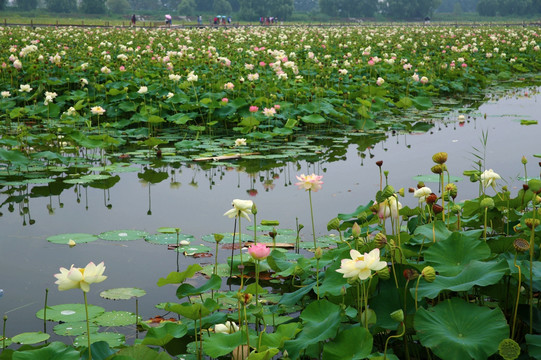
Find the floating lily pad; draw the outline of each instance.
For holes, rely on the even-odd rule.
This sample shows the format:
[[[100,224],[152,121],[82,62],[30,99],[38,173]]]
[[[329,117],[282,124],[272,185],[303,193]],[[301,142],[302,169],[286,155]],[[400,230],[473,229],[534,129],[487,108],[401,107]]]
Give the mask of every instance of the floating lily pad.
[[[181,230],[180,228],[168,227],[161,227],[156,230],[159,232],[165,234],[176,234],[178,228],[179,233]]]
[[[119,347],[125,343],[125,335],[111,332],[105,332],[101,333],[94,333],[90,335],[91,344],[100,341],[104,341],[108,343],[110,347]],[[76,347],[85,346],[88,344],[88,339],[86,335],[81,335],[74,339],[73,345]]]
[[[47,318],[46,320],[61,322],[71,322],[84,321],[86,320],[85,305],[83,304],[61,304],[57,305],[48,307],[46,312]],[[102,314],[105,310],[101,307],[89,304],[88,309],[89,319],[91,319]],[[40,319],[44,319],[44,309],[40,309],[35,315]]]
[[[90,242],[95,241],[99,238],[95,235],[83,233],[73,233],[71,234],[61,234],[48,237],[47,240],[49,242],[59,244],[68,244],[69,241],[72,240],[77,244]]]
[[[168,245],[177,244],[177,234],[163,233],[165,234],[161,234],[151,235],[145,237],[145,241],[153,244],[164,245]],[[191,242],[195,240],[194,235],[182,234],[178,234],[178,242],[181,243],[186,241]]]
[[[225,237],[220,242],[221,244],[228,243],[233,243],[233,233],[219,233]],[[215,243],[215,239],[213,234],[203,235],[202,240],[211,243]],[[245,242],[249,241],[253,241],[253,236],[248,234],[243,233],[242,236],[242,241]],[[235,233],[235,243],[238,243],[239,239],[239,233]]]
[[[92,181],[99,180],[103,180],[107,179],[111,177],[111,175],[106,175],[100,174],[102,175],[85,175],[80,178],[83,179],[87,179]]]
[[[78,336],[86,333],[87,331],[86,321],[81,321],[79,322],[74,322],[62,323],[55,326],[53,330],[57,335],[64,336]],[[94,333],[98,331],[99,327],[94,324],[89,324],[90,333]]]
[[[127,300],[135,297],[137,298],[146,295],[146,291],[142,289],[136,288],[116,288],[107,290],[101,292],[100,295],[102,298],[114,300]]]
[[[199,253],[203,253],[210,252],[210,248],[204,245],[200,244],[201,245],[191,245],[181,246],[176,249],[176,251],[183,253],[186,255],[190,256]]]
[[[414,180],[418,182],[423,182],[438,183],[441,181],[439,175],[435,174],[429,174],[425,175],[420,175],[413,177]],[[449,179],[451,183],[452,182],[458,182],[462,180],[463,180],[463,178],[455,176],[450,176],[448,180],[448,176],[444,176],[444,181],[447,183]]]
[[[112,241],[123,241],[136,240],[141,239],[149,235],[146,231],[132,230],[117,230],[115,231],[111,231],[102,233],[97,236],[101,239]]]
[[[31,184],[46,184],[50,183],[55,182],[55,179],[47,178],[39,178],[35,179],[28,179],[23,181],[24,183]]]
[[[217,267],[217,275],[221,277],[224,277],[229,276],[230,272],[230,266],[226,264],[220,263],[219,263]],[[206,265],[208,266],[204,266],[200,273],[202,273],[208,276],[214,274],[214,265]]]
[[[90,183],[94,180],[89,179],[75,178],[73,179],[69,179],[63,180],[64,183],[71,184],[85,184]]]
[[[113,311],[109,312],[106,312],[98,316],[91,321],[100,326],[105,327],[124,326],[131,325],[136,323],[136,315],[133,313],[125,311]]]
[[[34,344],[39,343],[45,341],[50,338],[50,335],[45,333],[39,332],[27,332],[16,335],[11,340],[16,343],[23,344]]]

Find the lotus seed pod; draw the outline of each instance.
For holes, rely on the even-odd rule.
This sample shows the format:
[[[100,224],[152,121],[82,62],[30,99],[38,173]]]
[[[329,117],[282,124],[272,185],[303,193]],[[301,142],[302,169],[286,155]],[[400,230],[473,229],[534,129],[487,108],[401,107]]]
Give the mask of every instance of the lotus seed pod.
[[[427,267],[423,268],[421,275],[423,276],[426,281],[430,283],[434,281],[436,277],[436,272],[434,268],[430,266],[425,266]]]
[[[405,188],[401,188],[398,190],[398,194],[402,197],[404,197],[405,190],[403,189]]]
[[[494,204],[495,206],[494,199],[486,197],[488,198],[484,198],[480,203],[480,205],[482,208],[486,208],[490,209],[494,208]]]
[[[522,156],[521,161],[522,164],[525,165],[529,162],[528,161],[526,157],[524,156]]]
[[[436,194],[432,193],[426,197],[426,201],[428,205],[434,204],[437,200],[438,198]]]
[[[457,188],[456,184],[452,183],[448,183],[445,188],[446,190],[453,199],[456,198],[457,194]]]
[[[508,338],[501,341],[498,347],[499,354],[503,359],[508,360],[513,360],[518,358],[521,352],[520,345],[513,340]]]
[[[419,275],[417,271],[417,270],[409,268],[408,268],[403,271],[403,275],[405,279],[410,281],[416,279]]]
[[[442,212],[444,210],[442,206],[438,204],[433,204],[432,209],[434,213],[434,214],[438,214]]]
[[[457,204],[455,204],[451,209],[453,213],[457,213],[461,211],[461,206]]]
[[[333,230],[339,230],[340,224],[340,220],[337,218],[333,218],[333,219],[329,221],[327,225],[327,229],[328,231]]]
[[[377,161],[376,160],[376,164],[379,168],[380,167],[383,165],[383,161],[381,160]]]
[[[400,309],[391,313],[390,316],[393,320],[400,323],[404,321],[404,313],[402,309]]]
[[[529,250],[530,245],[529,245],[528,241],[522,238],[518,238],[514,240],[513,245],[516,251],[519,252],[525,252]]]
[[[224,237],[224,235],[216,233],[212,235],[214,235],[215,242],[218,243],[222,241]]]
[[[321,259],[322,255],[322,251],[321,247],[317,247],[316,251],[315,249],[315,253],[314,257],[318,260]]]
[[[527,227],[531,229],[535,229],[540,223],[540,219],[528,218],[524,220]]]
[[[438,164],[443,164],[447,161],[448,155],[446,152],[439,152],[435,154],[434,154],[432,158],[433,161]]]

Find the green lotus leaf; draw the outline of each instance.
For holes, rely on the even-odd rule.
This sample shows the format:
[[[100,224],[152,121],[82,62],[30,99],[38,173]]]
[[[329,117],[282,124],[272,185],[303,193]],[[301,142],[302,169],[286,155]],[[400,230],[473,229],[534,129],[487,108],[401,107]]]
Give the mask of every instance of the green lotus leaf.
[[[429,348],[443,360],[486,359],[498,350],[498,345],[501,341],[509,336],[509,327],[502,311],[498,308],[492,309],[465,302],[457,297],[440,303],[434,307],[429,309],[420,308],[414,318],[414,327],[422,345]]]
[[[413,104],[417,109],[422,110],[426,110],[434,106],[430,98],[419,96],[411,99]]]
[[[239,241],[239,233],[219,233],[225,237],[219,242],[225,244],[233,243],[233,234],[234,236],[234,240],[237,245]],[[209,234],[202,236],[202,240],[207,242],[214,243],[215,243],[215,241],[214,234]],[[242,242],[248,242],[253,241],[253,236],[249,234],[244,234],[244,232],[241,236]]]
[[[446,224],[442,221],[437,220],[433,223],[422,225],[415,228],[414,236],[410,239],[409,243],[413,245],[419,245],[424,243],[425,246],[433,244],[435,235],[436,242],[441,240],[446,239],[453,233],[448,230]]]
[[[182,272],[172,272],[165,278],[160,278],[156,284],[160,287],[167,284],[178,284],[182,283],[187,279],[192,277],[199,271],[203,269],[199,264],[193,264],[188,266],[186,270]]]
[[[146,295],[146,291],[138,288],[116,288],[107,290],[101,292],[100,295],[102,298],[114,300],[127,300],[133,298],[133,297],[138,298]]]
[[[536,359],[540,359],[541,357],[541,335],[538,335],[528,334],[524,337],[526,338],[526,342],[528,346],[528,352],[529,356]]]
[[[86,333],[87,331],[86,321],[79,321],[76,322],[61,323],[55,326],[53,330],[57,335],[64,336],[76,336],[81,335]],[[95,333],[100,329],[97,325],[90,323],[89,325],[90,329],[90,333]]]
[[[201,253],[207,253],[211,251],[211,249],[207,246],[201,244],[197,245],[189,244],[191,245],[180,246],[176,249],[174,249],[178,252],[184,253],[185,255],[190,256]]]
[[[92,323],[93,322],[102,327],[107,327],[124,326],[131,325],[137,323],[136,315],[133,313],[125,311],[112,311],[110,312],[106,312],[92,319]]]
[[[230,334],[215,333],[210,336],[207,334],[204,335],[203,340],[203,349],[206,354],[210,356],[215,358],[226,355],[232,352],[236,347],[241,345],[246,342],[246,335],[244,331],[237,331],[236,333]]]
[[[107,342],[109,346],[114,348],[119,347],[125,344],[125,336],[122,334],[110,332],[103,332],[101,333],[94,333],[90,334],[90,339],[91,343],[95,343],[101,341]],[[80,335],[74,339],[73,344],[76,347],[80,347],[87,346],[88,342],[88,337],[85,335]]]
[[[86,320],[85,305],[83,304],[61,304],[48,307],[46,312],[47,320],[55,321],[60,322],[73,322],[84,321]],[[91,319],[102,314],[105,310],[101,307],[89,304],[88,307],[88,315],[89,319]],[[40,309],[35,315],[40,319],[44,319],[44,309]]]
[[[145,337],[142,344],[147,345],[163,346],[170,342],[173,338],[181,338],[186,334],[188,330],[185,324],[181,324],[170,322],[166,322],[162,325],[157,327],[153,327],[149,328]]]
[[[128,241],[142,239],[150,234],[144,231],[134,230],[117,230],[115,231],[111,231],[102,233],[97,236],[102,240],[115,241]]]
[[[498,282],[508,270],[507,262],[503,260],[497,261],[484,262],[473,260],[469,264],[464,266],[461,272],[455,276],[448,277],[442,276],[437,276],[433,282],[429,283],[425,281],[421,281],[418,288],[418,298],[426,297],[433,300],[442,290],[459,291],[467,291],[476,286],[486,286],[494,284]],[[412,296],[415,296],[414,289],[410,289]]]
[[[47,240],[49,242],[59,244],[68,244],[69,241],[72,240],[77,244],[91,242],[96,240],[99,238],[95,235],[83,233],[74,233],[72,234],[61,234],[48,237]]]
[[[18,343],[21,344],[34,344],[39,343],[45,341],[50,338],[50,335],[45,333],[39,332],[26,332],[17,335],[11,338],[12,342]]]
[[[47,178],[39,178],[35,179],[28,179],[23,181],[24,183],[29,184],[47,184],[52,183],[56,181],[55,179]]]
[[[165,233],[163,234],[149,235],[145,237],[145,241],[153,244],[164,245],[173,245],[178,243],[176,242],[186,241],[191,242],[195,240],[194,235],[183,234],[179,234],[177,238],[177,233]]]
[[[482,230],[477,230],[466,232],[454,232],[447,239],[439,241],[434,244],[424,253],[425,261],[436,269],[441,276],[454,276],[461,272],[464,266],[468,264],[473,260],[485,260],[490,256],[491,252],[489,247],[484,241],[478,240],[482,234]]]
[[[70,346],[64,344],[60,342],[52,342],[46,346],[38,349],[26,350],[19,350],[13,354],[13,359],[22,360],[54,360],[58,359],[67,360],[80,360],[80,352]]]
[[[64,183],[71,184],[87,184],[92,182],[94,180],[88,179],[74,178],[72,179],[67,179],[63,180]]]
[[[360,326],[356,326],[340,332],[332,341],[325,344],[323,350],[323,360],[361,359],[365,358],[371,353],[373,344],[373,338],[369,331],[365,328]]]
[[[320,115],[315,114],[311,114],[311,115],[304,116],[300,119],[304,122],[310,124],[322,124],[326,122],[325,118]]]
[[[183,297],[202,294],[210,290],[219,290],[221,286],[222,282],[222,278],[216,275],[212,275],[208,281],[203,285],[197,288],[190,284],[186,283],[180,285],[177,289],[176,294],[177,298],[182,299]]]
[[[96,180],[103,180],[108,179],[112,176],[111,175],[107,175],[102,174],[98,175],[87,175],[81,176],[81,178],[79,179],[95,181]]]
[[[168,227],[161,227],[156,230],[160,233],[169,234],[176,234],[177,230],[180,232],[181,230],[180,228]]]
[[[198,320],[202,317],[208,316],[211,312],[211,310],[207,308],[204,304],[198,303],[192,303],[194,304],[187,303],[177,304],[173,303],[169,303],[165,306],[165,310],[174,312],[181,315],[186,318],[194,320]]]
[[[127,347],[120,350],[116,353],[113,359],[118,360],[126,360],[130,359],[143,360],[169,360],[172,358],[165,352],[158,352],[152,349],[145,345],[135,345],[133,346]]]
[[[302,330],[294,340],[289,340],[285,342],[284,346],[292,358],[296,358],[300,352],[308,346],[312,345],[336,336],[341,320],[340,321],[341,313],[340,306],[332,303],[326,300],[319,300],[311,303],[301,312],[300,317],[303,322],[303,326]]]

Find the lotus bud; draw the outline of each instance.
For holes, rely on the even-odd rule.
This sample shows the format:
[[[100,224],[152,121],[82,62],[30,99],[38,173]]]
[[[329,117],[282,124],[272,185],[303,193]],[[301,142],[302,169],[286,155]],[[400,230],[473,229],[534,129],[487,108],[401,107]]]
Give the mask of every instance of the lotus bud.
[[[69,239],[68,244],[70,248],[76,246],[76,243],[73,239]]]
[[[315,249],[315,253],[314,257],[318,260],[321,259],[322,255],[322,251],[321,247],[317,247],[316,251]]]
[[[443,173],[443,169],[442,165],[438,164],[439,165],[434,165],[431,169],[431,171],[435,174],[441,174]]]
[[[248,293],[241,293],[239,292],[237,296],[238,296],[239,300],[245,304],[249,304],[252,299],[252,294]]]
[[[461,115],[458,116],[458,121],[462,123],[465,121],[465,116],[461,114]]]
[[[389,267],[385,266],[387,267],[382,268],[382,269],[377,271],[376,273],[381,280],[386,280],[390,279],[390,272]]]
[[[540,219],[528,218],[524,220],[526,225],[529,229],[535,229],[540,223]]]
[[[298,227],[298,232],[300,232],[304,227],[304,225],[303,224],[299,224]]]
[[[493,209],[495,204],[493,199],[488,197],[486,198],[485,198],[480,202],[480,206],[483,208]]]
[[[436,272],[434,268],[430,266],[426,266],[422,271],[421,273],[422,277],[424,277],[425,280],[430,283],[434,281],[436,277]]]
[[[461,208],[460,205],[456,204],[451,208],[451,210],[453,213],[457,213],[460,212]]]
[[[526,157],[524,156],[522,156],[521,161],[522,164],[525,165],[529,162],[528,161]]]
[[[447,161],[448,155],[447,153],[443,152],[439,152],[435,154],[434,154],[432,158],[433,161],[438,164],[443,164]]]
[[[452,183],[448,183],[445,188],[446,190],[453,199],[455,199],[457,195],[457,188],[456,184]]]
[[[361,233],[361,229],[359,225],[355,222],[352,227],[352,229],[351,231],[354,238],[356,238],[360,237]]]
[[[363,212],[361,213],[357,216],[358,220],[362,221],[360,222],[365,222],[367,219],[367,213]]]
[[[376,245],[376,247],[381,249],[385,247],[387,244],[387,238],[385,234],[380,232],[381,233],[376,234],[374,241]]]
[[[224,236],[224,235],[216,233],[214,234],[213,234],[215,242],[218,243],[219,243],[223,240]]]
[[[398,194],[402,197],[404,197],[404,192],[405,192],[404,188],[400,188],[398,191]]]
[[[437,214],[441,213],[444,209],[441,205],[437,204],[433,204],[432,207],[433,212],[437,215]]]
[[[405,278],[405,279],[410,281],[416,279],[419,275],[417,271],[417,270],[409,268],[403,271],[403,275]]]
[[[400,309],[391,313],[390,316],[393,320],[400,323],[404,321],[404,313],[402,309]]]
[[[528,242],[524,239],[522,238],[518,238],[514,240],[513,245],[516,251],[519,252],[524,252],[528,251],[530,246]]]
[[[251,211],[253,215],[257,215],[257,208],[255,203],[253,203],[252,206]]]
[[[381,167],[383,163],[383,161],[381,160],[377,161],[376,160],[376,165],[381,168]]]
[[[347,292],[346,287],[344,286],[342,286],[340,291],[341,295],[341,296],[345,296]]]
[[[340,221],[338,218],[334,218],[328,222],[327,227],[327,231],[333,230],[337,230],[338,232],[340,225]]]

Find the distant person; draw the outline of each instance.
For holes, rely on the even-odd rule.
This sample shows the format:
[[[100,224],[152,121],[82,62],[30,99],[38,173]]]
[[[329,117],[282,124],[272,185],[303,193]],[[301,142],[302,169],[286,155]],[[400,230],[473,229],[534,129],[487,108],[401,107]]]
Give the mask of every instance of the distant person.
[[[227,21],[228,24],[231,24],[232,20],[231,16],[228,16]]]
[[[134,13],[133,16],[131,18],[131,26],[134,27],[135,27],[136,23],[136,16]]]
[[[260,25],[263,25],[264,23],[264,17],[260,17]]]
[[[199,25],[202,25],[202,16],[200,15],[198,15],[197,20]]]
[[[213,19],[214,25],[216,25],[218,24],[218,17],[214,17],[214,21]]]
[[[424,19],[424,23],[426,24],[430,24],[430,17],[426,16]]]
[[[165,23],[167,26],[171,26],[172,24],[172,19],[171,15],[167,14],[169,15],[165,15]]]

